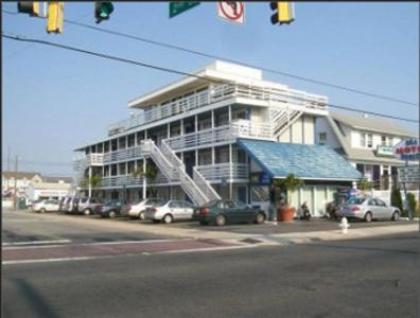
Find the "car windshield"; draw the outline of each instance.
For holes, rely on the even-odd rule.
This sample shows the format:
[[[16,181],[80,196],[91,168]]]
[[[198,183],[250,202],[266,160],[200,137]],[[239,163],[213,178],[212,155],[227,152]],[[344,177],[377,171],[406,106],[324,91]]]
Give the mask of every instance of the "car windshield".
[[[347,204],[351,204],[356,205],[362,204],[366,199],[367,198],[361,197],[351,197],[347,202]]]

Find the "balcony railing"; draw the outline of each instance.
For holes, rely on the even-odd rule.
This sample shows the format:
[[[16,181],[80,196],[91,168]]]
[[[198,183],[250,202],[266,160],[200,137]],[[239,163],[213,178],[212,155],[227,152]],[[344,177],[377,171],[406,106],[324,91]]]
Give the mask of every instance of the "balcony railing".
[[[141,177],[127,176],[114,176],[110,177],[104,177],[101,181],[100,185],[97,187],[99,188],[118,187],[129,186],[134,186],[141,187],[143,183],[143,178]],[[152,180],[148,180],[147,185],[168,184],[168,180],[164,175],[160,174],[158,174],[156,178]]]
[[[226,178],[227,182],[230,178],[232,180],[243,179],[247,180],[249,177],[249,169],[247,164],[237,163],[219,163],[221,164],[207,165],[203,165],[197,166],[197,169],[205,179],[211,182],[218,182],[225,178]]]
[[[172,149],[177,150],[201,147],[209,147],[214,144],[223,143],[230,143],[235,141],[239,137],[250,138],[273,139],[271,124],[261,123],[253,123],[248,120],[237,120],[228,125],[221,126],[183,135],[166,139],[166,142]]]
[[[237,97],[269,102],[277,102],[314,109],[325,110],[327,106],[327,98],[321,96],[290,89],[284,90],[270,87],[268,88],[244,85],[222,84],[177,100],[169,103],[156,105],[138,114],[133,115],[128,119],[113,124],[108,127],[109,136],[123,132],[134,127],[155,121],[197,108],[222,101],[230,98]]]

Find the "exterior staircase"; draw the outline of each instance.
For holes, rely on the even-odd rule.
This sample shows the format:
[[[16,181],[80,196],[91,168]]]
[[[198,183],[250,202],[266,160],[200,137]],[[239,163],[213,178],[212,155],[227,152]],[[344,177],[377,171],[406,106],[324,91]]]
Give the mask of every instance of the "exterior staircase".
[[[221,198],[210,184],[198,171],[194,166],[193,171],[193,180],[187,173],[184,164],[168,144],[163,139],[159,148],[153,140],[149,139],[141,142],[142,151],[145,156],[149,156],[156,164],[163,174],[167,177],[169,181],[176,182],[180,182],[181,187],[193,202],[195,205],[202,205],[212,200],[219,199]]]
[[[273,129],[273,134],[276,139],[282,135],[292,124],[298,120],[303,113],[302,111],[288,108],[289,107],[281,108],[276,108],[278,107],[270,109],[270,113],[271,121]]]

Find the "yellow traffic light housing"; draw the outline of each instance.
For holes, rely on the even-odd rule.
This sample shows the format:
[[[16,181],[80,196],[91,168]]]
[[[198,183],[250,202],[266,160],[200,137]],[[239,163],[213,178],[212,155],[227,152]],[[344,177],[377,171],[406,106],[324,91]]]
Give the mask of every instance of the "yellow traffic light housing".
[[[54,33],[62,33],[63,31],[64,15],[64,2],[54,1],[50,1],[48,4],[47,26],[47,32],[49,33],[53,32]]]
[[[294,4],[291,2],[283,1],[279,1],[277,2],[270,2],[270,7],[274,12],[274,13],[271,17],[271,23],[274,24],[289,24],[294,21]]]
[[[30,15],[31,16],[35,16],[33,17],[39,16],[40,6],[38,1],[19,1],[18,4],[18,12],[21,13],[26,13]]]

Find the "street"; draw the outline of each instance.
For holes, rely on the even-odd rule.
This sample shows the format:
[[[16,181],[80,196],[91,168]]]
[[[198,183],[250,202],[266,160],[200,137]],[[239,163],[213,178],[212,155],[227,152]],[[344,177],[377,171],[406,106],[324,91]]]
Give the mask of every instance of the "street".
[[[11,252],[26,251],[33,255],[42,254],[44,250],[75,247],[72,251],[80,250],[80,245],[91,249],[86,252],[92,257],[84,259],[63,259],[55,261],[3,264],[3,317],[288,317],[418,317],[418,236],[416,232],[365,239],[282,246],[253,246],[249,248],[217,249],[224,242],[214,243],[153,235],[120,229],[121,222],[113,220],[116,230],[112,231],[102,225],[101,219],[96,220],[97,226],[89,225],[90,230],[78,223],[71,223],[71,219],[84,220],[78,216],[22,214],[5,213],[3,217],[3,244],[15,234],[17,230],[29,233],[29,238],[37,238],[40,245],[27,243],[18,238],[21,245],[13,245],[11,241],[3,249],[3,262]],[[99,257],[95,251],[105,249],[103,244],[112,243],[114,253],[106,249],[108,257]],[[150,248],[144,253],[145,244],[161,244],[175,242],[173,246]],[[109,238],[108,242],[96,242],[93,238],[96,232]],[[50,217],[53,221],[44,224],[39,220]],[[37,227],[44,228],[43,236],[38,236]],[[130,243],[138,246],[138,250],[127,248]],[[71,230],[64,231],[66,224],[71,224]],[[189,245],[187,251],[182,251],[183,244]],[[71,237],[71,242],[59,242]],[[210,245],[217,248],[206,249]]]

